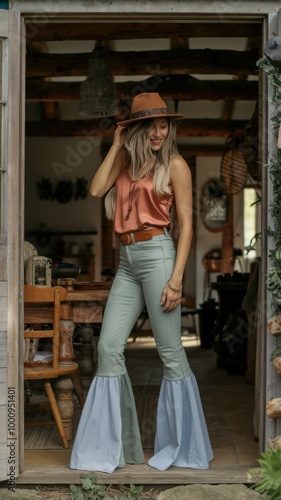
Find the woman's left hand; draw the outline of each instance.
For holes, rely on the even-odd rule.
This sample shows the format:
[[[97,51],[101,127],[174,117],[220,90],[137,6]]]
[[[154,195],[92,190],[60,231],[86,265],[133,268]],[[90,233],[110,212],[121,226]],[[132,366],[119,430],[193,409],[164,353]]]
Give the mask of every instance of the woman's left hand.
[[[182,294],[182,292],[177,292],[171,289],[167,283],[162,293],[162,297],[161,300],[160,305],[163,306],[163,312],[169,312],[173,310],[181,304]]]

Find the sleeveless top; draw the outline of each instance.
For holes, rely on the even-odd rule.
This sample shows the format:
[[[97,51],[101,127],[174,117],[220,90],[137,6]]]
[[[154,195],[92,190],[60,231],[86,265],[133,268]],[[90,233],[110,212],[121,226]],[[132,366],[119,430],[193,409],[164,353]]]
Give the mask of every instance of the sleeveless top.
[[[116,191],[116,205],[114,221],[114,229],[116,234],[120,234],[130,232],[142,230],[147,227],[154,226],[169,228],[171,211],[174,201],[174,194],[170,193],[158,196],[154,190],[152,175],[145,176],[135,181],[131,180],[127,167],[121,171],[115,183]]]

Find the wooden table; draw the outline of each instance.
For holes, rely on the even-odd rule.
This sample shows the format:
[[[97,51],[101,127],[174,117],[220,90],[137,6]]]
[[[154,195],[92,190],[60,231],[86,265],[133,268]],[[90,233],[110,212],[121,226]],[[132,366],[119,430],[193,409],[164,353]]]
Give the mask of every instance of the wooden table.
[[[103,309],[109,293],[109,286],[105,284],[105,288],[91,289],[78,289],[68,290],[66,298],[61,304],[61,314],[60,347],[59,362],[62,364],[71,364],[74,358],[73,343],[73,334],[75,327],[75,323],[83,324],[102,323]],[[73,403],[73,385],[70,376],[58,377],[56,384],[57,401],[68,440],[72,439],[72,420],[74,408]],[[36,308],[29,306],[25,306],[24,311],[24,320],[25,324],[38,324],[51,323],[53,319],[53,315],[52,308],[38,305]],[[80,359],[77,359],[83,379],[83,370],[89,383],[92,376],[89,372],[89,365],[93,367],[93,345],[90,341],[81,344],[80,355]]]

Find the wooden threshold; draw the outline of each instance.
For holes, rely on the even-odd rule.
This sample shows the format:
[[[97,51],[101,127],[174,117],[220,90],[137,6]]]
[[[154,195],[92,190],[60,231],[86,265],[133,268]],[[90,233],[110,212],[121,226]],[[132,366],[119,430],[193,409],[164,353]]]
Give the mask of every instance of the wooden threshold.
[[[142,465],[127,465],[125,468],[117,469],[114,473],[110,474],[96,472],[98,484],[134,484],[148,485],[163,484],[175,485],[200,484],[253,484],[253,480],[249,480],[248,475],[248,470],[257,464],[235,464],[217,463],[211,463],[209,470],[197,470],[173,467],[166,471],[162,472],[152,468],[146,464]],[[25,471],[19,475],[18,484],[79,484],[81,475],[84,471],[71,470],[68,466],[71,450],[45,450],[43,451],[33,450],[26,452],[25,465]],[[146,462],[151,453],[145,453]]]
[[[254,404],[254,385],[245,384],[244,378],[231,376],[221,369],[217,369],[215,362],[215,353],[210,350],[201,348],[187,340],[189,357],[198,380],[214,455],[213,459],[208,470],[197,470],[172,467],[167,471],[161,472],[147,465],[149,459],[153,452],[151,448],[144,448],[145,458],[145,465],[128,465],[122,469],[117,469],[113,474],[97,473],[98,483],[103,484],[139,484],[152,487],[156,485],[221,484],[253,484],[253,478],[249,481],[248,474],[249,469],[258,465],[257,460],[259,456],[259,444],[254,438],[253,424]],[[45,449],[35,450],[25,449],[24,470],[18,480],[18,484],[79,484],[82,471],[72,470],[68,468],[71,450],[57,449]],[[127,362],[128,370],[133,385],[144,384],[160,384],[162,373],[162,366],[152,339],[137,339],[135,343],[131,341],[127,347]]]

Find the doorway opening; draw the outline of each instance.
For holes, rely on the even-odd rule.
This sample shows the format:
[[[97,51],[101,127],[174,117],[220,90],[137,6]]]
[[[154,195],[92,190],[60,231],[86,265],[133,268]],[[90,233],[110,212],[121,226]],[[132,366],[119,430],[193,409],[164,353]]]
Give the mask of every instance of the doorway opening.
[[[208,231],[202,220],[200,204],[202,187],[207,180],[220,178],[222,157],[228,137],[234,132],[243,134],[258,101],[259,80],[255,65],[260,48],[262,23],[258,21],[241,22],[240,18],[218,23],[198,19],[195,24],[191,18],[181,22],[168,23],[161,21],[125,21],[121,36],[119,22],[82,22],[72,19],[70,32],[66,18],[55,24],[49,23],[37,29],[37,35],[27,40],[26,107],[26,158],[25,237],[41,255],[81,267],[82,281],[100,281],[105,267],[114,268],[116,256],[112,227],[107,225],[104,233],[103,209],[100,200],[75,195],[77,183],[88,187],[93,174],[111,141],[114,119],[102,136],[96,121],[81,121],[78,117],[79,89],[84,78],[89,55],[97,39],[103,39],[121,103],[128,103],[135,93],[142,91],[155,91],[160,93],[170,109],[186,116],[178,130],[178,150],[192,167],[194,192],[194,222],[195,236],[185,274],[186,307],[200,310],[205,279],[205,270],[201,260],[206,252],[222,247],[222,231]],[[245,373],[231,373],[223,366],[218,366],[214,340],[218,332],[210,330],[212,337],[211,348],[203,349],[193,331],[191,322],[187,320],[183,341],[198,381],[215,456],[205,482],[219,482],[222,469],[228,482],[245,482],[246,472],[258,457],[258,428],[253,428],[252,421],[257,410],[254,378],[245,382]],[[30,481],[33,469],[32,483],[42,482],[41,472],[49,467],[53,477],[45,472],[46,481],[54,481],[54,465],[56,466],[58,482],[80,482],[80,472],[67,470],[70,451],[64,450],[51,433],[33,447],[34,435],[26,436],[25,469],[19,482]],[[252,202],[248,194],[261,186],[247,171],[247,179],[240,192],[233,195],[231,232],[228,246],[242,250],[235,260],[235,277],[250,271],[249,256],[245,254],[246,241],[260,230],[260,206],[255,205],[255,215],[247,215]],[[128,368],[141,406],[146,397],[156,400],[161,371],[152,337],[148,335],[127,344]],[[163,482],[162,475],[145,467],[139,472],[130,468],[130,482],[143,483],[144,474],[148,482]],[[238,341],[222,345],[228,354],[239,346],[247,360],[247,337],[239,329]],[[171,470],[166,478],[172,483],[196,482],[194,472],[178,471],[175,476]],[[148,458],[153,440],[154,415],[142,417],[150,420],[150,429],[144,429],[145,439],[149,439]],[[113,474],[103,481],[120,482],[128,469]],[[215,283],[223,268],[208,271],[208,280]],[[219,312],[220,295],[215,288],[212,292]],[[235,328],[231,317],[236,311],[229,309],[230,328]],[[27,34],[33,31],[32,22],[27,22]],[[260,258],[260,248],[256,246],[254,258]],[[221,61],[219,65],[211,62],[213,57]]]

